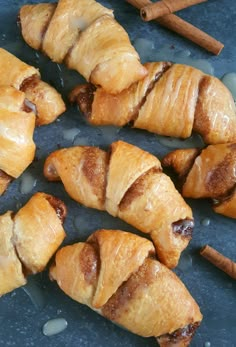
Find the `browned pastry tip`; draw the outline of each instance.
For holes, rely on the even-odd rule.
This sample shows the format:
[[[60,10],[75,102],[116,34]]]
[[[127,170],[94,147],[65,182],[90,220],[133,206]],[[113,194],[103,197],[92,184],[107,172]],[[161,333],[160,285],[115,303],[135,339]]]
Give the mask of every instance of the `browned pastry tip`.
[[[183,328],[181,328],[177,330],[171,334],[166,334],[159,337],[157,337],[157,341],[160,347],[185,347],[189,346],[194,335],[197,329],[200,325],[200,324],[201,323],[197,322],[196,323],[190,324]]]
[[[149,241],[133,234],[118,230],[106,230],[102,229],[95,232],[89,237],[87,241],[64,247],[57,252],[54,263],[50,269],[50,278],[56,280],[60,288],[73,299],[88,306],[112,321],[137,334],[144,337],[154,336],[161,346],[188,346],[202,318],[198,305],[191,296],[184,285],[176,275],[156,260],[153,244]]]
[[[200,152],[200,150],[195,148],[191,148],[193,149],[187,149],[181,150],[183,149],[178,149],[169,153],[164,157],[162,161],[162,165],[165,167],[173,167],[174,171],[180,176],[178,177],[182,177],[188,173],[193,164],[195,159]]]
[[[36,68],[25,63],[7,51],[0,47],[0,63],[1,85],[11,86],[24,93],[26,98],[34,109],[33,111],[36,115],[36,124],[41,125],[48,124],[52,122],[66,110],[65,105],[60,95],[53,87],[41,80],[40,73]]]
[[[132,85],[127,89],[116,95],[109,94],[104,89],[100,88],[95,89],[90,85],[84,85],[76,87],[71,94],[71,100],[77,103],[82,113],[84,113],[90,123],[94,125],[108,125],[123,126],[131,123],[133,127],[147,130],[161,135],[182,138],[189,138],[193,132],[199,133],[206,144],[228,143],[236,141],[236,109],[233,98],[230,92],[219,79],[212,76],[205,75],[202,71],[186,65],[176,64],[172,64],[165,62],[154,62],[144,64],[149,73],[144,79]]]
[[[110,151],[106,152],[96,147],[80,146],[61,149],[50,154],[46,159],[44,166],[44,176],[51,181],[61,180],[68,194],[76,201],[88,207],[105,210],[115,217],[119,217],[143,232],[149,234],[155,245],[160,260],[169,267],[176,267],[182,250],[186,248],[192,236],[194,223],[191,209],[185,202],[175,188],[169,177],[163,174],[160,162],[155,156],[137,147],[122,141],[112,143]]]
[[[25,284],[27,280],[26,275],[33,274],[43,271],[50,259],[62,242],[65,237],[65,232],[62,225],[64,219],[66,215],[66,208],[63,202],[51,195],[43,193],[35,193],[32,197],[15,215],[11,210],[0,216],[0,296],[13,290]]]
[[[196,149],[185,150],[185,149],[173,151],[163,158],[163,166],[170,166],[175,170],[182,182],[182,193],[184,197],[195,198],[211,198],[213,201],[213,208],[216,212],[232,218],[236,218],[236,209],[235,205],[236,197],[236,193],[235,189],[236,185],[235,173],[236,157],[236,143],[229,143],[227,144],[221,144],[211,145],[200,151]]]
[[[32,47],[38,50],[41,50],[53,60],[58,63],[64,62],[69,68],[77,71],[83,75],[87,81],[102,87],[108,91],[115,94],[127,88],[133,83],[143,78],[147,73],[146,69],[142,66],[138,55],[130,41],[128,35],[121,25],[116,22],[113,15],[113,11],[105,7],[93,0],[60,0],[55,4],[40,4],[26,5],[21,8],[19,16],[21,25],[21,29],[24,40]]]
[[[231,218],[236,218],[236,188],[234,187],[225,197],[218,199],[214,199],[213,202],[213,209],[215,212]]]
[[[85,85],[80,85],[74,88],[71,92],[69,96],[69,99],[71,103],[76,103],[79,105],[80,109],[87,118],[91,117],[93,98],[94,100],[94,94],[96,90],[96,87],[92,84],[83,84]]]
[[[65,204],[60,199],[55,197],[51,195],[46,195],[46,198],[47,200],[54,209],[56,213],[62,224],[64,223],[67,213],[67,209]]]
[[[35,75],[23,81],[21,85],[20,90],[24,91],[27,98],[35,105],[36,109],[36,124],[37,126],[48,124],[52,122],[60,115],[66,110],[65,105],[63,101],[57,91],[48,84],[41,80],[38,76]]]

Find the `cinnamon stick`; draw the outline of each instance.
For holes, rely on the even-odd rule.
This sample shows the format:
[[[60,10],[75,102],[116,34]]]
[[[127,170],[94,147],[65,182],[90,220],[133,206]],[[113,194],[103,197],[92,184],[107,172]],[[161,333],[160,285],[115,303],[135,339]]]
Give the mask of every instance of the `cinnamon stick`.
[[[223,44],[204,32],[177,16],[173,14],[169,14],[159,18],[155,19],[159,24],[177,33],[195,43],[210,52],[217,55],[220,53],[224,46]],[[147,5],[152,4],[151,0],[125,0],[130,4],[137,8],[139,10]]]
[[[236,279],[236,263],[231,260],[220,253],[213,248],[208,245],[206,245],[200,250],[200,254],[209,261],[217,267],[226,273],[231,277],[234,279]]]
[[[153,3],[152,3],[142,8],[141,7],[140,14],[141,18],[145,21],[149,21],[162,16],[167,15],[182,9],[204,2],[208,1],[206,0],[164,0]]]

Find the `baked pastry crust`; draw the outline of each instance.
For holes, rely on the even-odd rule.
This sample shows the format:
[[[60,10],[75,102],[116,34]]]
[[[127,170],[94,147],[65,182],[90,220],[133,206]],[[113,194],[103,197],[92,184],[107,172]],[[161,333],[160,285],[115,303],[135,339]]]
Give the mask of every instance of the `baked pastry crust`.
[[[27,99],[35,105],[36,121],[37,126],[51,123],[60,115],[65,111],[65,105],[59,93],[52,87],[48,84],[42,81],[38,69],[25,63],[7,51],[0,47],[0,68],[1,80],[0,85],[13,87],[20,91],[24,92]]]
[[[35,126],[35,115],[29,107],[24,93],[15,89],[15,88],[7,86],[0,86],[0,194],[4,193],[12,179],[18,178],[33,160],[35,153],[35,144],[33,140],[33,134]]]
[[[184,197],[195,198],[210,198],[214,200],[213,208],[215,212],[219,213],[232,218],[236,218],[236,206],[235,208],[236,193],[235,189],[236,185],[235,171],[236,159],[236,143],[230,143],[228,144],[223,144],[211,145],[202,150],[195,149],[181,150],[181,149],[171,152],[163,158],[163,165],[173,167],[182,182],[182,194]]]
[[[12,219],[12,212],[8,211],[3,215],[0,216],[0,296],[17,288],[26,284],[26,279],[23,273],[22,265],[18,257],[13,242],[12,244],[13,232],[13,225],[14,223]]]
[[[114,322],[139,335],[146,337],[153,336],[158,338],[161,346],[173,346],[174,338],[172,334],[179,329],[183,329],[190,325],[198,324],[203,320],[198,306],[185,287],[175,274],[155,259],[154,247],[150,241],[133,234],[118,230],[102,230],[97,231],[90,236],[86,242],[67,246],[56,252],[55,263],[50,269],[50,278],[56,280],[61,289],[73,299],[88,306]],[[169,334],[169,343],[163,344],[165,334]],[[181,346],[187,346],[190,342],[183,344],[186,339],[182,335]]]
[[[196,132],[201,135],[205,143],[212,144],[232,142],[236,140],[236,110],[233,98],[229,91],[220,80],[212,76],[205,75],[203,72],[187,65],[173,64],[165,62],[145,63],[149,74],[142,80],[132,85],[127,89],[117,95],[111,95],[101,88],[96,88],[90,85],[84,85],[78,86],[71,92],[70,96],[71,102],[76,102],[91,124],[96,125],[106,125],[110,124],[118,126],[123,126],[129,123],[135,128],[141,128],[162,135],[183,138],[187,138],[191,136],[192,132]]]
[[[137,53],[131,44],[128,35],[124,29],[115,21],[112,10],[108,9],[97,2],[93,0],[83,0],[79,1],[73,0],[59,0],[58,4],[46,4],[26,5],[21,8],[20,13],[20,19],[23,38],[30,46],[36,49],[40,49],[54,61],[60,63],[65,62],[68,67],[77,71],[94,84],[101,86],[107,91],[111,93],[116,93],[127,88],[133,83],[143,78],[147,72],[145,68],[141,64]]]
[[[135,146],[119,141],[112,144],[109,153],[95,147],[76,147],[61,149],[50,154],[44,165],[44,175],[51,181],[61,180],[68,194],[76,201],[88,207],[105,210],[115,217],[121,218],[143,232],[149,234],[155,244],[158,256],[163,263],[170,267],[177,265],[182,250],[186,248],[191,238],[192,229],[194,224],[191,209],[185,202],[175,188],[169,177],[163,174],[160,162],[157,158]]]
[[[27,274],[34,274],[43,271],[50,259],[62,242],[65,236],[65,232],[62,225],[66,214],[66,208],[62,201],[50,195],[43,193],[36,193],[15,215],[11,210],[0,216],[0,296],[9,292],[27,283]]]

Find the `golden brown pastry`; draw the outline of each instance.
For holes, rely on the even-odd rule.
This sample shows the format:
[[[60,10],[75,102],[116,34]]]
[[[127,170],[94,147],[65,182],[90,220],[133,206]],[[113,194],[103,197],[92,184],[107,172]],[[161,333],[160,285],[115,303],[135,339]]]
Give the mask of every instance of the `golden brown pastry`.
[[[28,166],[29,166],[33,159],[35,154],[35,144],[33,140],[33,134],[35,126],[35,118],[34,107],[26,98],[25,93],[19,91],[12,87],[6,86],[0,86],[0,195],[4,193],[11,181],[15,178],[19,177]]]
[[[36,119],[36,124],[41,125],[48,124],[52,122],[61,114],[65,111],[65,105],[59,93],[52,87],[48,84],[42,81],[38,69],[23,62],[7,51],[0,47],[0,72],[1,78],[0,85],[11,86],[25,93],[27,99],[35,105]]]
[[[70,98],[72,102],[77,102],[81,110],[85,115],[90,123],[94,125],[105,125],[112,124],[118,126],[123,126],[130,122],[134,128],[141,128],[162,135],[183,138],[189,137],[193,131],[199,133],[207,144],[232,142],[236,140],[236,110],[233,98],[231,94],[221,81],[214,77],[205,74],[199,70],[186,65],[173,64],[165,62],[146,63],[145,66],[148,71],[148,75],[142,80],[132,85],[126,90],[115,96],[108,93],[101,88],[96,89],[93,85],[89,84],[76,87],[71,93]]]
[[[41,50],[54,61],[60,63],[65,62],[68,67],[77,71],[84,76],[86,80],[103,87],[107,92],[116,93],[128,87],[133,83],[141,79],[146,75],[147,71],[141,64],[137,53],[131,44],[128,35],[122,27],[115,21],[112,10],[108,9],[97,2],[93,0],[59,0],[58,4],[52,4],[48,3],[44,4],[28,5],[23,6],[20,11],[20,21],[24,40],[34,49]]]
[[[23,285],[27,282],[26,275],[41,272],[46,266],[49,260],[63,241],[65,234],[62,224],[66,215],[66,208],[63,202],[56,198],[50,195],[42,193],[36,193],[15,215],[11,210],[0,216],[0,296],[13,290]]]
[[[195,331],[203,319],[198,306],[184,285],[174,273],[156,260],[154,247],[150,241],[133,234],[118,230],[98,230],[89,237],[87,241],[64,247],[56,253],[55,264],[50,267],[50,278],[56,280],[61,289],[73,299],[88,306],[114,322],[136,334],[146,337],[154,336],[162,347],[188,346]]]
[[[195,198],[209,198],[213,199],[213,208],[215,212],[219,213],[232,218],[236,218],[236,163],[236,143],[231,143],[229,144],[224,144],[210,145],[203,150],[193,149],[181,149],[173,151],[164,157],[163,162],[163,166],[171,166],[179,176],[180,181],[182,184],[182,194],[184,197]]]
[[[51,181],[61,180],[68,194],[76,201],[86,206],[106,211],[112,215],[120,218],[145,233],[149,234],[155,245],[160,260],[169,267],[176,267],[182,250],[186,248],[190,240],[194,223],[191,209],[185,202],[175,188],[169,177],[162,173],[161,164],[157,158],[135,146],[119,141],[112,144],[110,152],[106,152],[96,147],[76,147],[61,149],[50,154],[45,163],[44,170],[45,176]]]

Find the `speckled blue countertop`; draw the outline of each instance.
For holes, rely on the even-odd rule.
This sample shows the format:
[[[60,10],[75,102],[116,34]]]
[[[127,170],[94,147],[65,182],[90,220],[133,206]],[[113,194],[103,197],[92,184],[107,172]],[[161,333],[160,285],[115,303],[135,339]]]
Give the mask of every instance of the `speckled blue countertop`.
[[[118,327],[84,306],[77,303],[65,296],[55,283],[49,281],[47,271],[33,278],[26,289],[19,289],[0,298],[0,346],[35,347],[47,346],[52,347],[153,347],[157,345],[154,339],[147,339],[136,336]],[[80,240],[85,240],[91,232],[99,228],[117,228],[129,231],[135,230],[129,225],[104,213],[83,207],[71,200],[65,193],[61,183],[47,183],[42,174],[43,163],[48,154],[59,147],[66,147],[77,144],[99,145],[106,149],[113,140],[121,139],[137,145],[161,158],[170,148],[163,146],[156,135],[139,130],[100,127],[96,128],[87,124],[75,108],[68,104],[68,111],[53,124],[39,128],[35,132],[35,140],[37,144],[37,158],[23,176],[14,182],[0,199],[0,214],[9,209],[16,211],[35,191],[44,191],[55,195],[64,200],[68,208],[68,215],[65,225],[68,236],[64,243],[70,243]],[[236,347],[236,287],[234,281],[199,256],[199,248],[208,243],[227,256],[236,260],[236,221],[214,214],[208,201],[191,201],[189,203],[193,209],[196,225],[192,242],[182,256],[177,272],[201,307],[204,319],[193,340],[191,346]],[[141,57],[146,60],[158,59],[163,51],[168,60],[174,56],[186,58],[191,53],[190,59],[207,68],[211,72],[220,77],[229,72],[236,72],[236,6],[234,0],[211,0],[207,2],[179,12],[180,16],[223,42],[226,46],[219,57],[214,56],[166,29],[160,27],[155,23],[144,23],[139,19],[138,12],[124,1],[109,0],[100,2],[114,9],[117,20],[125,27],[134,43],[139,44],[141,39],[146,39],[145,44],[151,49]],[[0,45],[13,53],[26,62],[40,68],[44,80],[53,84],[62,94],[65,100],[72,87],[84,80],[78,74],[52,63],[40,53],[36,53],[24,43],[16,24],[18,9],[28,1],[20,0],[0,1]],[[51,318],[64,317],[69,325],[63,333],[50,337],[43,336],[42,326]],[[22,188],[27,173],[33,181],[31,190],[26,194]],[[30,299],[27,291],[36,297]],[[74,134],[74,140],[72,140],[71,129]],[[40,1],[30,1],[35,4]]]

